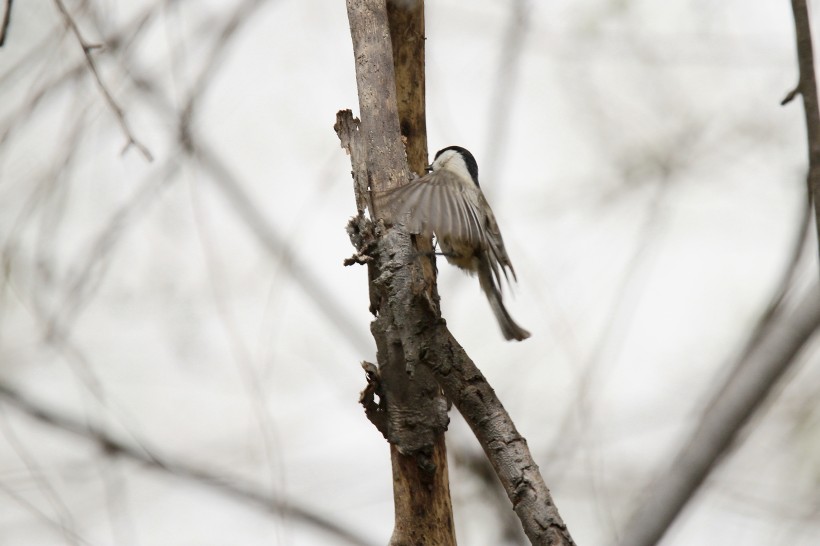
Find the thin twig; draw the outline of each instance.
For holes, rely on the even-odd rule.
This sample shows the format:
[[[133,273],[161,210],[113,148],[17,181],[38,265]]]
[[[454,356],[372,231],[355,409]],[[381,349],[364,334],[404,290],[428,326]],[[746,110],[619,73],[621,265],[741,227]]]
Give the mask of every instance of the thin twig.
[[[132,146],[136,147],[148,161],[153,161],[153,156],[146,146],[139,141],[134,135],[126,119],[122,107],[118,104],[102,79],[92,55],[91,54],[92,50],[103,46],[100,44],[91,44],[86,41],[82,35],[76,22],[66,8],[62,0],[54,0],[57,7],[63,16],[67,25],[71,30],[77,39],[81,47],[88,67],[94,77],[99,89],[118,121],[128,141],[122,151],[124,153]]]
[[[246,192],[243,184],[215,150],[204,143],[195,141],[193,135],[188,135],[190,148],[186,150],[209,174],[215,186],[222,194],[229,206],[246,225],[264,248],[272,255],[279,257],[281,264],[294,280],[334,326],[344,339],[359,351],[365,350],[371,346],[363,332],[350,317],[350,312],[341,305],[337,296],[327,288],[327,282],[313,271],[295,252],[291,243],[283,238],[267,219],[262,210]]]
[[[362,546],[371,546],[371,543],[351,530],[347,529],[291,499],[261,491],[248,484],[241,484],[237,478],[218,475],[208,470],[198,468],[186,462],[159,455],[155,450],[133,446],[110,435],[101,429],[68,416],[65,412],[47,409],[36,403],[8,385],[0,383],[0,397],[19,411],[47,425],[73,434],[79,437],[97,444],[105,455],[122,457],[155,470],[168,473],[187,480],[192,481],[249,502],[267,511],[274,511],[321,529],[338,539],[350,544]]]
[[[799,92],[803,99],[808,144],[809,166],[807,180],[808,199],[814,202],[816,225],[818,232],[818,243],[820,243],[820,202],[817,197],[820,192],[820,105],[818,105],[817,86],[815,74],[811,33],[808,10],[806,0],[791,0],[795,26],[796,47],[799,67],[799,80],[797,86],[787,96],[781,104],[787,104]]]
[[[0,47],[4,46],[10,22],[10,17],[12,6],[13,0],[6,0],[6,7],[2,23],[2,26],[0,26]]]
[[[489,104],[487,129],[488,140],[485,144],[481,163],[485,180],[497,180],[500,171],[499,167],[509,143],[509,129],[511,122],[515,103],[514,99],[520,79],[520,72],[525,42],[531,26],[531,6],[529,0],[513,0],[509,5],[509,19],[502,39],[496,74]],[[484,187],[484,192],[488,194],[488,187]],[[494,202],[492,196],[488,195],[489,199]]]

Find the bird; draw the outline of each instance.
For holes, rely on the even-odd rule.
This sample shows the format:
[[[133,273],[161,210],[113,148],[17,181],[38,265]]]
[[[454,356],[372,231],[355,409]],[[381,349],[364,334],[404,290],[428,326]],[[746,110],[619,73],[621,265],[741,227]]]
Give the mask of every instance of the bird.
[[[426,167],[427,174],[404,185],[375,194],[374,202],[379,213],[388,223],[401,223],[410,234],[435,235],[440,249],[446,260],[469,274],[478,276],[480,286],[487,298],[505,339],[521,341],[530,337],[530,333],[515,322],[503,304],[501,285],[501,275],[510,284],[510,274],[517,283],[516,274],[508,255],[495,217],[479,185],[477,161],[468,150],[459,146],[449,146],[437,152],[432,163]]]

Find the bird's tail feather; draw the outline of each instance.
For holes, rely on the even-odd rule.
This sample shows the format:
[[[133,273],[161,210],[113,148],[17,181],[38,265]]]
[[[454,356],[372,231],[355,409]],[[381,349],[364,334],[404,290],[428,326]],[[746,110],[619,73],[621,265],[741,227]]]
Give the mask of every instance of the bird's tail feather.
[[[482,256],[479,260],[478,274],[480,285],[488,300],[501,329],[502,333],[507,340],[515,340],[520,341],[530,337],[530,333],[526,330],[518,325],[510,316],[503,303],[500,291],[493,277],[489,262],[486,256]]]

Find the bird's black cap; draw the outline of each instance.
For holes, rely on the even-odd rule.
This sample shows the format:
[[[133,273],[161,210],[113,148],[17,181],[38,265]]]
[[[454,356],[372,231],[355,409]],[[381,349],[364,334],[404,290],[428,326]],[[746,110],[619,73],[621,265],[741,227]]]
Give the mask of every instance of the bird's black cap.
[[[478,177],[478,166],[476,161],[472,154],[465,148],[458,146],[449,146],[438,151],[433,159],[437,159],[443,152],[450,150],[457,152],[461,155],[470,174],[475,184],[480,187]]]

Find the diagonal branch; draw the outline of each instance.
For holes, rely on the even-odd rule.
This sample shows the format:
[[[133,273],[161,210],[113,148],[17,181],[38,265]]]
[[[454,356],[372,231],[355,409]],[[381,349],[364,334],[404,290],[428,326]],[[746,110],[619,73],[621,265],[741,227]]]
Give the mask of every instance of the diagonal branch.
[[[816,226],[818,233],[818,239],[820,243],[820,201],[817,196],[820,192],[820,106],[818,102],[817,86],[815,74],[810,23],[806,0],[791,0],[795,26],[795,33],[799,70],[799,78],[797,86],[784,99],[781,104],[789,103],[799,93],[803,99],[808,145],[809,166],[807,180],[808,200],[814,202]]]
[[[558,511],[525,440],[517,430],[512,420],[486,379],[448,330],[435,307],[431,305],[419,283],[420,278],[415,249],[406,233],[397,228],[383,230],[360,217],[354,231],[368,241],[379,235],[373,255],[376,269],[380,273],[373,283],[385,302],[384,312],[395,320],[394,328],[401,332],[401,350],[407,360],[415,360],[416,371],[429,370],[447,398],[455,405],[475,434],[507,494],[527,536],[534,546],[567,546],[575,544]]]
[[[125,117],[123,109],[116,101],[106,85],[102,80],[95,61],[91,53],[93,49],[101,48],[101,44],[89,44],[82,35],[76,22],[68,11],[62,0],[54,0],[67,25],[75,36],[81,47],[88,67],[93,76],[100,91],[114,114],[128,141],[123,149],[123,154],[132,146],[136,147],[148,161],[153,161],[153,156],[147,147],[135,137]]]
[[[778,300],[776,309],[766,312],[760,326],[766,329],[750,339],[746,347],[732,366],[732,370],[721,387],[713,394],[691,436],[643,500],[640,507],[630,520],[619,543],[625,546],[649,546],[657,544],[709,474],[731,447],[739,432],[767,397],[778,381],[795,361],[799,353],[820,327],[820,286],[816,281],[808,292],[800,295],[800,303],[789,310]]]
[[[47,425],[70,433],[87,441],[97,444],[104,453],[110,456],[120,457],[148,467],[154,470],[171,474],[183,479],[195,482],[242,500],[249,502],[259,508],[293,518],[323,531],[342,543],[360,546],[371,546],[370,542],[357,534],[307,507],[302,506],[291,498],[262,491],[248,484],[242,484],[237,478],[219,475],[205,469],[195,467],[183,461],[160,455],[154,450],[135,446],[111,436],[101,429],[68,416],[63,412],[58,412],[41,406],[10,386],[0,382],[0,399],[12,406],[22,413]]]

